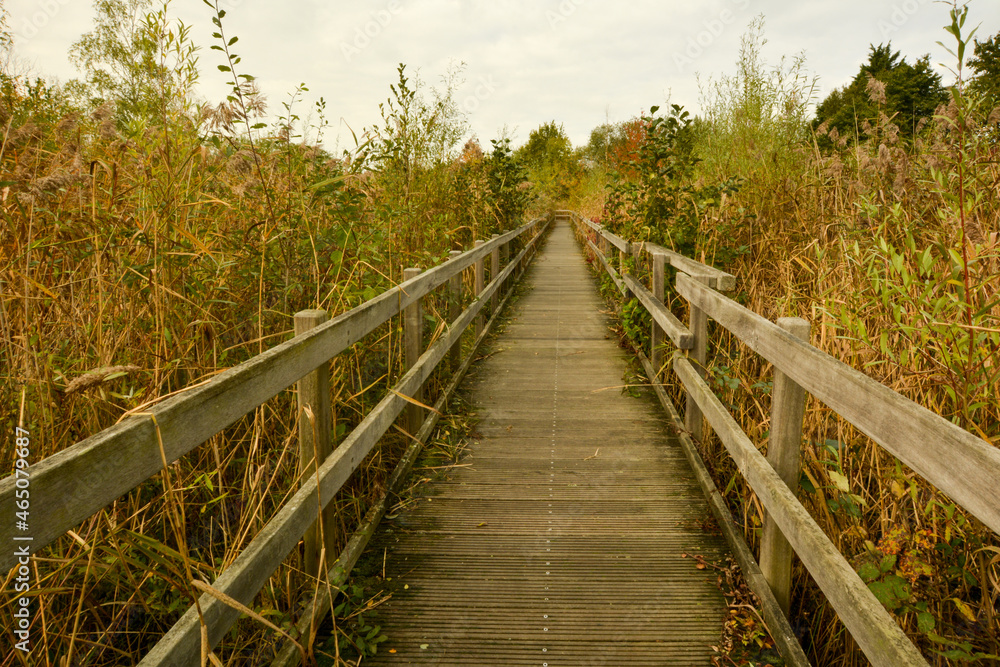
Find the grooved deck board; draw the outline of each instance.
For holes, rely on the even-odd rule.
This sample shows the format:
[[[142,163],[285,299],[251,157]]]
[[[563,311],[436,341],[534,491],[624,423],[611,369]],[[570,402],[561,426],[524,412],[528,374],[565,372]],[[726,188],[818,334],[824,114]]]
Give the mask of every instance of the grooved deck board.
[[[463,389],[479,419],[468,455],[441,479],[418,487],[416,500],[381,526],[369,550],[385,558],[385,573],[397,587],[391,600],[379,607],[377,620],[388,639],[365,665],[709,665],[721,635],[725,606],[711,569],[697,570],[694,553],[715,559],[727,552],[723,537],[704,528],[711,512],[661,411],[646,394],[637,398],[621,392],[628,359],[609,330],[610,321],[568,224],[559,223],[526,277],[532,288],[516,305],[506,332],[494,343],[493,353],[473,370]]]

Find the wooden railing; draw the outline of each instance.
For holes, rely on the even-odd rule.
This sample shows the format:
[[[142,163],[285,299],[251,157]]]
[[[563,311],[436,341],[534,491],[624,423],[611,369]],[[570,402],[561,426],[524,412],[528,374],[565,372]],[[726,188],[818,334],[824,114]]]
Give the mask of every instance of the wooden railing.
[[[221,575],[139,664],[144,665],[199,665],[203,649],[215,646],[284,560],[305,537],[304,569],[313,576],[321,570],[320,554],[324,552],[320,514],[405,408],[409,408],[405,429],[415,440],[389,481],[389,490],[397,487],[419,452],[420,441],[430,435],[445,401],[472,360],[471,353],[463,364],[459,342],[466,329],[475,324],[477,346],[485,335],[484,312],[492,305],[492,321],[510,293],[551,219],[537,219],[513,231],[476,244],[473,250],[452,253],[451,259],[425,272],[408,268],[404,282],[356,308],[327,321],[324,311],[304,311],[296,316],[296,337],[238,366],[18,472],[21,478],[30,480],[32,533],[29,541],[14,532],[13,522],[0,522],[0,543],[11,545],[17,537],[33,554],[298,381],[301,486]],[[389,393],[332,452],[330,448],[329,361],[401,312],[406,324],[406,371]],[[333,588],[347,576],[386,508],[385,497],[371,511],[336,561],[329,553],[324,559]],[[427,350],[423,350],[420,300],[446,283],[450,298],[449,327]],[[446,356],[455,375],[430,415],[414,401],[434,369]],[[331,602],[325,584],[298,624],[300,634],[322,619]],[[14,516],[17,478],[12,475],[0,481],[0,516]],[[459,313],[463,271],[473,268],[475,299]],[[291,643],[282,652],[277,664],[296,664],[302,650]],[[12,548],[0,551],[0,570],[6,571],[18,564]],[[520,252],[500,270],[516,238],[522,242]],[[491,261],[490,284],[484,285],[486,257]]]
[[[926,665],[924,658],[796,497],[800,470],[799,455],[806,392],[813,395],[996,532],[1000,532],[1000,497],[994,491],[1000,476],[1000,452],[990,444],[808,344],[809,324],[798,318],[784,318],[773,324],[720,293],[734,289],[734,277],[653,244],[632,244],[574,213],[560,212],[573,218],[579,233],[624,295],[633,294],[652,316],[652,363],[644,359],[647,372],[667,410],[676,412],[657,380],[664,370],[662,344],[664,332],[677,348],[671,366],[688,395],[681,440],[731,544],[737,538],[728,512],[691,441],[702,440],[703,417],[715,431],[766,511],[759,568],[744,545],[734,547],[749,584],[763,600],[765,616],[788,661],[789,653],[801,654],[785,618],[789,608],[792,552],[796,553],[868,659],[876,666]],[[765,459],[704,380],[709,317],[774,366],[770,435]],[[663,303],[664,262],[677,268],[676,292],[690,303],[690,323],[684,327]],[[626,257],[652,263],[650,290],[626,272]],[[619,251],[618,271],[607,258],[612,246]]]

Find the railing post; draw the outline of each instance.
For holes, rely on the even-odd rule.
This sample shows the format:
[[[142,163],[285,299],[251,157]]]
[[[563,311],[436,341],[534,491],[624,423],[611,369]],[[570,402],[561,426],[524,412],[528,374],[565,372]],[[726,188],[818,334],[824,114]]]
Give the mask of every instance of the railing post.
[[[490,282],[493,282],[499,273],[500,260],[499,253],[499,247],[495,246],[491,253],[491,263]],[[498,301],[499,289],[494,292],[491,303],[491,314],[496,312]],[[493,240],[499,238],[499,234],[495,234],[490,238]]]
[[[478,299],[483,291],[484,287],[484,261],[481,256],[476,262],[474,266],[475,276],[474,290],[475,298]],[[477,318],[475,331],[476,339],[478,339],[482,332],[484,327],[484,317],[481,313]],[[481,239],[474,242],[474,248],[478,248],[485,243]]]
[[[626,260],[630,253],[630,245],[627,241],[625,244],[625,249],[619,249],[619,274],[624,277],[626,270]]]
[[[501,266],[505,267],[509,264],[510,248],[511,241],[506,241],[500,250],[500,260]],[[503,290],[505,293],[511,282],[512,278],[508,277],[503,286]]]
[[[665,334],[654,319],[652,323],[651,340],[651,361],[656,377],[650,379],[656,383],[664,363],[664,351],[662,347],[665,342]],[[661,254],[657,253],[652,255],[652,262],[651,291],[658,303],[663,303],[665,294],[664,282],[665,278],[665,257]]]
[[[799,486],[801,442],[805,403],[805,390],[775,368],[773,379],[770,432],[767,457],[768,461],[792,492],[796,493]],[[793,550],[786,539],[770,516],[764,516],[761,542],[760,567],[785,615],[790,614],[791,573]],[[810,333],[810,323],[800,318],[782,318],[777,321],[778,326],[799,339],[808,342]]]
[[[458,271],[449,281],[449,294],[450,298],[449,309],[449,323],[453,323],[461,314],[462,278],[462,273]],[[449,366],[452,373],[456,373],[461,363],[461,340],[458,340],[449,352]],[[461,255],[462,251],[451,251],[448,256],[452,259]]]
[[[405,372],[412,368],[417,362],[422,352],[422,311],[420,299],[405,308],[404,317]],[[417,405],[409,402],[406,412],[406,428],[411,435],[416,434],[420,427],[423,418],[422,409]],[[421,273],[421,268],[404,268],[403,275],[404,281],[414,278]],[[422,388],[418,388],[413,394],[412,398],[419,401],[422,396]]]
[[[298,381],[297,390],[299,448],[299,466],[300,480],[316,473],[331,451],[331,414],[329,362],[328,361]],[[335,516],[332,510],[324,510],[319,518],[304,534],[303,570],[311,577],[317,577],[321,569],[321,552],[325,546],[327,560],[335,552]],[[328,321],[330,315],[324,310],[305,310],[294,315],[294,329],[296,335],[304,333]]]
[[[690,303],[689,327],[694,339],[694,346],[688,353],[688,357],[694,364],[699,373],[704,377],[706,372],[708,327],[708,320],[707,313]],[[694,442],[701,442],[703,438],[703,418],[702,413],[693,395],[688,393],[686,399],[685,428]],[[709,282],[708,277],[700,275],[691,275],[693,279],[705,284]]]

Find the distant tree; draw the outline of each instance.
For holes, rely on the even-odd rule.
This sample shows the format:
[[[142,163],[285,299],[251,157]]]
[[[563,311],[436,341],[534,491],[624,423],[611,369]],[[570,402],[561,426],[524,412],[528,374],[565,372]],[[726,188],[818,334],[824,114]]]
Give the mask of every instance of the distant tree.
[[[619,172],[629,177],[635,176],[637,172],[629,164],[637,159],[639,147],[645,142],[648,119],[644,117],[636,117],[629,120],[613,124],[604,124],[592,130],[589,143],[584,151],[587,157],[601,164],[607,169]]]
[[[537,192],[553,203],[566,200],[580,173],[579,157],[575,152],[571,142],[562,125],[552,121],[541,125],[530,133],[528,141],[516,150],[515,159],[527,168],[530,180],[534,183]]]
[[[85,34],[70,47],[70,60],[84,73],[84,79],[70,82],[68,90],[90,106],[97,106],[107,101],[113,102],[119,124],[126,125],[133,121],[160,115],[170,107],[184,105],[198,77],[196,48],[189,40],[190,27],[178,22],[175,27],[167,16],[169,0],[164,0],[159,10],[150,11],[152,0],[94,0],[95,22],[93,30]]]
[[[515,156],[508,138],[491,140],[492,150],[486,162],[487,176],[487,184],[492,200],[495,216],[501,230],[507,230],[519,223],[531,201],[531,194],[527,186],[527,171]]]
[[[967,61],[967,65],[975,73],[969,82],[969,91],[981,96],[989,107],[1000,105],[1000,31],[996,35],[983,41],[976,40],[974,44],[974,56]],[[988,114],[990,109],[986,109]]]
[[[947,93],[941,83],[941,77],[931,67],[928,54],[911,64],[901,57],[899,51],[893,52],[890,44],[870,47],[869,61],[863,65],[850,84],[832,92],[817,108],[817,123],[827,122],[842,135],[864,137],[862,126],[865,121],[875,124],[880,110],[893,120],[903,136],[911,137],[920,119],[931,116],[939,105],[947,101]],[[884,96],[880,91],[869,86],[870,78],[884,84]]]
[[[555,121],[542,124],[536,129],[531,131],[528,141],[516,151],[520,161],[531,169],[541,171],[556,166],[561,166],[569,159],[573,151],[572,144],[562,125],[557,125]]]

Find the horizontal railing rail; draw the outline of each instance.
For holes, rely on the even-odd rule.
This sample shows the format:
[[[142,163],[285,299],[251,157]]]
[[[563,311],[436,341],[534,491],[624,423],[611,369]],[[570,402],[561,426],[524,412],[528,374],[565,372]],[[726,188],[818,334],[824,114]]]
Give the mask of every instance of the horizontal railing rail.
[[[36,552],[163,469],[163,459],[172,463],[355,343],[454,276],[536,226],[541,221],[532,221],[392,288],[361,305],[317,327],[220,374],[209,381],[162,402],[33,465],[23,472],[31,479],[33,540],[27,543],[30,553]],[[0,513],[11,517],[15,512],[15,474],[0,480]],[[15,535],[13,523],[4,522],[0,524],[0,543],[11,543]],[[5,571],[14,566],[17,559],[8,552],[0,552],[0,570]]]
[[[463,333],[474,323],[480,340],[484,307],[497,307],[496,295],[524,270],[550,220],[539,218],[463,253],[388,290],[373,299],[195,387],[27,468],[23,474],[31,480],[33,526],[38,527],[27,546],[34,554],[89,517],[273,397],[330,362],[337,355],[447,282],[454,298],[462,271],[475,267],[477,289],[472,303],[448,325],[445,331],[413,364],[387,395],[324,460],[300,462],[310,473],[303,476],[298,491],[284,504],[222,574],[140,663],[144,665],[199,664],[203,632],[213,648],[241,613],[232,600],[246,607],[319,517],[325,507],[407,406],[442,360],[450,356],[454,367],[461,350],[455,349]],[[0,479],[0,511],[14,514],[16,476]],[[499,271],[499,257],[507,255],[510,241],[524,238],[521,252]],[[0,540],[10,544],[15,537],[11,523],[0,524]],[[491,282],[483,287],[484,259],[492,258]],[[17,563],[7,550],[0,558],[0,567],[8,569]],[[419,317],[414,326],[423,327]],[[344,562],[336,563],[342,573]]]
[[[1000,476],[1000,451],[989,443],[805,342],[799,340],[776,325],[720,294],[680,274],[676,284],[679,293],[805,389],[962,506],[995,532],[1000,533],[1000,503],[994,491]]]
[[[676,347],[672,367],[689,397],[684,426],[696,440],[700,438],[702,416],[708,420],[766,511],[760,567],[784,615],[788,612],[791,546],[867,657],[875,665],[927,665],[925,659],[796,497],[804,395],[809,392],[996,532],[1000,532],[1000,497],[990,492],[1000,477],[1000,452],[989,443],[803,341],[796,331],[808,336],[808,323],[793,317],[773,324],[719,292],[735,289],[735,277],[661,247],[646,243],[644,249],[654,264],[652,292],[624,270],[613,277],[653,315],[654,342],[658,326],[671,333],[664,324],[662,296],[663,267],[656,271],[656,262],[667,261],[677,269],[676,292],[689,302],[691,322],[687,330],[693,339],[686,349],[677,343],[680,338],[670,335]],[[710,317],[775,367],[770,446],[765,459],[704,380],[707,321]],[[612,269],[600,246],[622,247],[602,227],[571,213],[592,252],[610,274]],[[656,363],[647,366],[655,385],[664,366]],[[768,622],[777,620],[775,607],[764,607]]]

